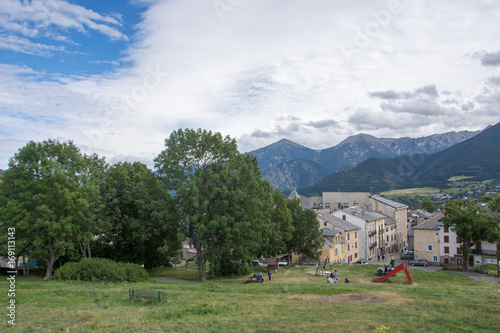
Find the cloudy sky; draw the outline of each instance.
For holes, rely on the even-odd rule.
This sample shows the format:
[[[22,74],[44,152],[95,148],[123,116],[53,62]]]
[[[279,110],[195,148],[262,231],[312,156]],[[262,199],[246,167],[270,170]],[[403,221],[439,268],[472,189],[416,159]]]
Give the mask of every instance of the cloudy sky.
[[[120,1],[81,0],[3,0],[0,12],[0,168],[5,169],[9,158],[28,141],[52,138],[62,141],[71,140],[86,153],[96,152],[110,162],[139,160],[152,166],[151,160],[163,149],[163,140],[176,128],[204,128],[236,138],[241,151],[246,152],[286,138],[311,148],[320,149],[335,145],[351,134],[365,133],[380,137],[417,137],[450,131],[477,130],[500,121],[500,3],[494,0],[474,1],[444,1],[230,0],[140,0]]]

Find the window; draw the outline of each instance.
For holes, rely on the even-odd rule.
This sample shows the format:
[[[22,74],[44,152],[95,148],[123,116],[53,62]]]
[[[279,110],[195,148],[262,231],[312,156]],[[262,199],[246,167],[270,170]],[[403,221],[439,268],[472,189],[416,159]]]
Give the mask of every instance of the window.
[[[393,235],[391,235],[391,241],[393,241]]]
[[[324,222],[324,227],[328,226],[327,225],[327,222]]]
[[[347,240],[351,239],[350,238],[350,234],[348,232],[347,236]]]
[[[438,256],[432,256],[432,261],[434,262],[438,262]]]
[[[335,248],[335,256],[338,256],[338,250],[339,249]]]
[[[449,258],[444,258],[444,264],[449,264]]]
[[[355,242],[355,248],[357,248],[357,242]]]
[[[427,247],[427,251],[429,252],[433,252],[433,245],[428,244]]]
[[[458,235],[456,238],[456,242],[459,243],[460,243]]]
[[[445,246],[447,247],[444,247],[444,253],[448,254],[449,252],[449,247]]]
[[[342,207],[341,203],[338,203],[338,208],[339,210],[343,208]]]
[[[354,257],[357,258],[358,256],[357,252],[356,254],[355,252]]]
[[[449,232],[449,228],[445,226],[444,228],[444,232]]]
[[[387,243],[389,240],[389,235],[385,236],[387,237]]]
[[[346,251],[350,251],[350,244],[346,245],[348,246],[348,250]]]
[[[349,208],[349,203],[344,203],[344,208]]]
[[[435,234],[438,238],[439,236],[439,232],[436,232]]]
[[[342,246],[341,251],[342,254],[344,254],[344,246]]]
[[[457,247],[457,254],[462,254],[462,252],[460,247]]]
[[[355,230],[355,238],[357,238],[357,232]]]
[[[444,236],[444,241],[445,243],[449,243],[449,236]]]

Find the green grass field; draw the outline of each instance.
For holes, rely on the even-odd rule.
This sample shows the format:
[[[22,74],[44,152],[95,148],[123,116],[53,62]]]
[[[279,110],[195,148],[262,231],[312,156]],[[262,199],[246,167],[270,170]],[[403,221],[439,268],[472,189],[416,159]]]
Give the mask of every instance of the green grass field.
[[[13,332],[272,332],[498,332],[500,324],[500,284],[475,280],[449,272],[432,272],[409,268],[414,284],[408,284],[403,271],[385,282],[370,282],[375,277],[376,265],[335,265],[341,281],[347,277],[355,283],[326,284],[326,277],[309,274],[315,268],[283,268],[272,276],[272,282],[267,281],[263,284],[243,284],[245,277],[212,280],[202,283],[166,283],[153,280],[141,283],[89,283],[52,281],[44,282],[37,278],[18,278],[16,282],[16,327],[10,327],[6,313],[9,299],[7,295],[8,284],[5,278],[1,282],[0,307],[4,312],[0,326],[0,331]],[[137,300],[131,303],[128,297],[128,288],[166,291],[167,300],[163,302]],[[178,279],[196,279],[196,271],[163,269],[151,273],[156,277],[172,277]]]

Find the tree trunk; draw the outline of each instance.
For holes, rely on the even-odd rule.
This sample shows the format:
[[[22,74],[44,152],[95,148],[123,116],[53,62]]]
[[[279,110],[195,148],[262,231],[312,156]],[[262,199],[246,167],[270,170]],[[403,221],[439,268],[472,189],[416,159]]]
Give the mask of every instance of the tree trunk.
[[[468,271],[469,265],[468,260],[469,262],[470,248],[473,247],[468,245],[468,244],[463,243],[463,249],[462,247],[463,257],[463,262],[462,271],[466,272]]]
[[[497,254],[497,271],[499,278],[500,276],[500,240],[499,240],[496,245],[498,246],[496,246]]]
[[[213,252],[211,255],[211,277],[214,278],[215,278],[215,255]]]
[[[199,277],[200,281],[206,281],[206,279],[203,262],[202,255],[202,249],[199,240],[195,240],[195,247],[197,251],[197,261],[199,273]]]
[[[88,258],[91,258],[91,250],[90,241],[87,241],[87,248],[88,254]]]
[[[50,255],[52,256],[47,260],[45,260],[46,264],[47,264],[47,268],[45,278],[44,276],[44,281],[48,281],[50,280],[52,276],[52,272],[55,261],[55,257],[54,255]]]

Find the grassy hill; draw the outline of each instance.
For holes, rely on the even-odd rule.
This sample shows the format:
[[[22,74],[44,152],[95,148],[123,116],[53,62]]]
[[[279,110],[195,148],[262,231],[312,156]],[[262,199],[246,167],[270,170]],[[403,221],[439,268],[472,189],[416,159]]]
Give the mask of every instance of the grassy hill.
[[[334,265],[342,281],[346,276],[354,283],[327,285],[325,277],[311,274],[316,268],[282,268],[263,284],[243,284],[245,277],[212,280],[204,283],[167,283],[153,280],[140,283],[90,283],[50,281],[45,283],[41,279],[19,277],[16,281],[16,329],[21,332],[41,331],[98,332],[254,332],[423,332],[497,332],[500,307],[500,292],[497,283],[479,281],[450,272],[433,272],[410,268],[410,273],[414,281],[413,286],[408,284],[402,271],[386,282],[372,283],[378,265]],[[128,297],[128,288],[166,291],[166,302],[146,301],[139,300],[130,303]],[[153,276],[195,279],[196,271],[163,269],[153,272]],[[0,294],[0,302],[7,307],[7,292]],[[1,290],[8,290],[7,279],[1,279],[0,285]],[[8,324],[5,318],[0,322],[0,330],[6,331]]]

